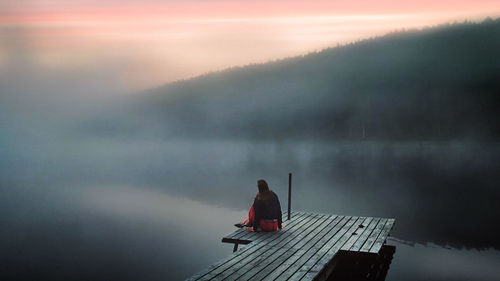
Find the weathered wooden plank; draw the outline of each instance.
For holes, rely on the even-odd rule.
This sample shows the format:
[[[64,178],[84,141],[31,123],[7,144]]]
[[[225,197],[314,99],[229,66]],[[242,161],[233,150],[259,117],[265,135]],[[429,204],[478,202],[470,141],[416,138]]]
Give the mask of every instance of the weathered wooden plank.
[[[261,250],[261,248],[267,245],[274,245],[282,241],[294,233],[302,229],[307,227],[311,224],[315,222],[319,217],[318,215],[312,215],[308,219],[304,219],[301,224],[294,229],[290,229],[288,234],[284,234],[279,238],[265,244],[261,243],[257,246],[243,252],[241,256],[237,259],[233,259],[233,261],[222,270],[218,270],[218,272],[212,272],[209,274],[213,277],[211,278],[216,277],[216,280],[220,278],[217,278],[222,272],[225,276],[229,273],[224,271],[229,270],[234,271],[234,269],[230,269],[234,266],[240,266],[247,263],[250,258],[254,255],[258,255]],[[251,246],[255,245],[252,242]]]
[[[294,237],[290,237],[290,238],[283,241],[279,244],[271,246],[264,246],[261,252],[257,258],[259,262],[253,264],[249,264],[241,268],[234,274],[226,280],[234,280],[239,274],[238,280],[248,280],[252,276],[256,274],[264,267],[275,259],[280,258],[284,251],[291,248],[293,243],[300,243],[300,242],[313,237],[317,231],[317,229],[322,228],[334,219],[328,216],[326,216],[319,220],[313,225],[312,225]]]
[[[347,240],[351,237],[353,232],[358,228],[359,223],[360,223],[365,219],[354,217],[326,244],[318,250],[316,254],[297,270],[295,272],[288,280],[300,280],[304,278],[308,280],[312,280],[316,274],[320,272],[327,263],[337,254],[339,250]]]
[[[259,248],[259,250],[252,253],[247,254],[245,258],[236,263],[230,268],[214,277],[212,280],[225,280],[223,279],[233,280],[247,271],[253,267],[258,265],[266,259],[271,253],[271,248],[279,249],[291,241],[303,237],[304,233],[308,233],[316,228],[317,226],[322,224],[327,217],[322,215],[313,220],[310,221],[310,224],[306,224],[301,228],[297,230],[289,235],[278,241],[274,241],[263,246]]]
[[[363,245],[360,250],[360,252],[369,252],[373,244],[379,235],[381,231],[382,231],[384,226],[387,221],[388,220],[384,218],[380,219],[380,220],[375,228]]]
[[[393,219],[388,219],[383,229],[372,246],[369,252],[372,253],[379,253],[380,250],[383,245],[384,244],[389,233],[393,227],[395,220]]]
[[[304,235],[304,237],[295,239],[289,243],[281,247],[276,249],[276,251],[269,255],[265,261],[260,263],[259,265],[252,268],[238,278],[240,280],[261,280],[278,266],[300,249],[308,249],[314,245],[318,239],[328,232],[332,225],[336,225],[341,219],[335,215],[329,217],[315,229]]]
[[[366,230],[361,234],[359,238],[352,246],[349,250],[349,251],[358,252],[371,234],[375,228],[378,223],[380,219],[381,218],[374,218],[366,227],[365,225]]]
[[[244,232],[245,234],[247,230],[244,228],[240,228],[231,233],[223,237],[224,238],[234,239],[239,237],[240,235],[241,237]]]
[[[358,226],[358,227],[355,232],[341,248],[340,250],[346,250],[350,249],[353,244],[359,239],[361,235],[365,232],[366,228],[365,226],[369,224],[372,220],[374,218],[365,218],[365,220],[361,223]],[[363,225],[363,227],[359,227],[362,225]]]
[[[281,236],[275,236],[265,235],[269,233],[262,233],[264,234],[257,238],[254,242],[243,249],[241,249],[228,257],[210,266],[204,270],[192,276],[189,280],[197,280],[208,274],[212,271],[218,269],[222,266],[227,266],[227,263],[233,260],[242,254],[242,253],[247,250],[251,251],[255,250],[250,248],[261,246],[270,240],[277,239]],[[277,233],[282,234],[294,231],[298,227],[308,221],[310,221],[307,219],[317,215],[310,214],[306,214],[308,215],[302,216],[297,219],[291,221],[287,228]]]
[[[263,242],[267,243],[261,243],[261,241],[255,241],[250,244],[247,248],[237,251],[238,255],[233,254],[227,262],[220,266],[210,271],[200,278],[200,280],[209,280],[222,273],[233,266],[235,264],[239,263],[250,255],[256,252],[261,248],[266,245],[270,243],[277,243],[280,241],[302,229],[306,228],[308,225],[313,223],[317,220],[319,216],[315,214],[305,216],[298,224],[293,226],[279,232],[273,233],[274,235],[272,239],[268,239]],[[271,233],[263,233],[263,236],[269,234]]]
[[[187,280],[196,280],[205,275],[209,272],[216,269],[230,261],[241,254],[243,250],[244,249],[240,249],[240,250],[228,257],[210,266],[206,269],[193,276],[189,279]],[[262,236],[255,240],[256,243],[250,245],[246,248],[250,248],[257,245],[257,243],[265,243],[267,239],[268,240],[271,239],[275,239],[278,237],[273,237],[262,235],[264,236]],[[294,227],[303,222],[307,216],[305,216],[291,222],[287,230],[288,231],[293,231]]]
[[[255,280],[273,280],[279,277],[285,280],[295,272],[295,270],[289,268],[295,265],[297,269],[301,266],[331,239],[332,239],[337,232],[344,227],[345,224],[351,220],[351,217],[337,217],[335,223],[330,225],[322,231],[315,241],[315,243],[308,248],[305,247],[301,249],[297,250],[285,260],[280,260],[279,263],[274,264],[271,272],[265,276],[260,274],[256,276]]]

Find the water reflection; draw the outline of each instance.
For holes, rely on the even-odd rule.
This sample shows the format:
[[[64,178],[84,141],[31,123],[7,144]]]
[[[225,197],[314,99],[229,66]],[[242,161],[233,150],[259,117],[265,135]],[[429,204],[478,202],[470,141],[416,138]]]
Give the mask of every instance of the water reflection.
[[[487,281],[492,280],[497,280],[500,275],[500,251],[489,248],[484,250],[470,249],[458,249],[450,247],[444,247],[431,243],[410,245],[404,241],[393,239],[389,239],[389,243],[397,246],[397,250],[388,274],[387,280],[408,280],[412,281],[429,280],[482,280]]]
[[[31,206],[20,206],[18,217],[3,224],[1,239],[3,280],[50,280],[181,280],[230,253],[229,247],[220,243],[221,234],[233,231],[232,221],[246,213],[211,206],[187,199],[170,196],[160,191],[128,186],[95,186],[72,190],[62,187],[50,196],[59,196],[58,200],[47,200],[43,198],[31,198],[32,202]],[[37,194],[23,194],[26,198]]]
[[[387,280],[401,280],[403,276],[413,276],[418,279],[446,279],[449,274],[438,270],[449,267],[461,271],[469,268],[464,263],[469,260],[483,275],[477,275],[486,280],[498,272],[492,270],[494,264],[499,265],[498,256],[500,225],[494,223],[498,220],[500,193],[497,184],[500,180],[500,145],[495,143],[333,143],[314,141],[290,142],[263,142],[207,140],[133,141],[51,135],[45,138],[7,137],[0,148],[1,185],[0,210],[2,214],[0,239],[1,263],[7,274],[28,279],[37,276],[48,279],[128,279],[133,280],[180,279],[194,273],[231,252],[230,246],[220,244],[220,236],[233,230],[232,224],[244,217],[256,190],[256,180],[264,177],[280,198],[286,198],[288,171],[293,173],[293,209],[350,215],[392,217],[397,219],[394,235],[404,240],[443,246],[466,250],[433,251],[442,258],[436,260],[436,268],[428,262],[429,249],[418,245],[412,248],[400,242]],[[480,265],[472,261],[489,259]]]

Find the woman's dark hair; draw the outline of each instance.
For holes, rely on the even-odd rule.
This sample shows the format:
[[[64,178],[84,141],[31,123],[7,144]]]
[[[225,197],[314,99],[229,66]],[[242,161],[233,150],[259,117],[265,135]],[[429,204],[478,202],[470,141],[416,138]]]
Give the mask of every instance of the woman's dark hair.
[[[269,189],[268,185],[266,181],[262,179],[258,180],[257,182],[259,193],[264,193],[268,191],[269,191]]]
[[[258,191],[259,189],[259,191],[256,196],[256,199],[261,200],[268,200],[272,198],[272,193],[266,181],[262,179],[261,179],[257,181]]]

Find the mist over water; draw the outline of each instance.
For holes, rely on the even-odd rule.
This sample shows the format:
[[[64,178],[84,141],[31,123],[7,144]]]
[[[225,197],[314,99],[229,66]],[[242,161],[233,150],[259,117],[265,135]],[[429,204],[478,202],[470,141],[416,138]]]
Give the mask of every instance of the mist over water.
[[[1,247],[4,254],[2,262],[8,276],[27,280],[37,275],[47,279],[107,280],[112,279],[181,280],[229,254],[231,247],[220,243],[220,237],[234,230],[232,224],[245,217],[256,190],[256,179],[264,177],[286,206],[287,172],[293,172],[293,209],[350,215],[394,217],[398,220],[392,235],[417,246],[410,247],[397,241],[391,243],[399,246],[387,280],[397,280],[410,274],[408,268],[421,273],[414,276],[416,280],[445,280],[465,264],[481,273],[479,280],[493,280],[498,271],[498,229],[496,225],[498,194],[495,183],[499,147],[495,144],[429,144],[288,142],[284,143],[182,140],[168,141],[126,141],[89,138],[84,140],[72,139],[68,140],[54,139],[36,147],[23,146],[22,151],[2,152],[2,223]],[[456,259],[440,266],[413,265],[416,254],[431,260],[442,261],[441,254]],[[494,255],[487,264],[481,263],[476,269],[473,262],[484,255]],[[426,249],[427,242],[435,246]]]
[[[294,210],[311,211],[348,215],[396,217],[392,243],[398,246],[387,280],[495,280],[500,274],[500,227],[497,223],[499,215],[500,147],[499,142],[453,140],[439,141],[400,141],[299,139],[261,140],[253,138],[155,137],[154,132],[158,124],[141,123],[149,133],[145,135],[110,134],[103,136],[82,129],[81,122],[104,112],[114,119],[117,100],[110,97],[121,91],[101,77],[54,72],[33,68],[30,62],[7,71],[0,79],[1,98],[0,109],[0,275],[7,280],[182,280],[231,253],[231,245],[220,244],[220,237],[234,230],[233,224],[244,218],[256,192],[256,179],[265,178],[286,208],[287,174],[293,172],[292,206]],[[103,121],[101,129],[112,131],[116,128]]]

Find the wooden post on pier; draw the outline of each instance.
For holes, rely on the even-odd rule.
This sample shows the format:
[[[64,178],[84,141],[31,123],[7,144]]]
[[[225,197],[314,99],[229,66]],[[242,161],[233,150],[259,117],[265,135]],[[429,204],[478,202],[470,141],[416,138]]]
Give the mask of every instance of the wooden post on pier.
[[[288,220],[290,220],[291,216],[291,189],[292,175],[293,174],[289,173],[289,177],[288,192]]]

